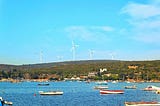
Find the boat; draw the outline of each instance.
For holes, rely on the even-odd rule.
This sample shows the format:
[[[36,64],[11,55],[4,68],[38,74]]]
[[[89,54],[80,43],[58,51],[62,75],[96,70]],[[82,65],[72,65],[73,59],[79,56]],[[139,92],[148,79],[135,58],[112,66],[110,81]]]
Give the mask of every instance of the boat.
[[[7,105],[13,105],[13,103],[5,100],[1,97],[0,98],[0,106],[3,106],[4,104]]]
[[[158,102],[147,102],[141,101],[143,102],[125,102],[125,106],[160,106],[160,103]]]
[[[61,91],[39,91],[39,94],[42,95],[63,95],[63,92]]]
[[[126,86],[123,88],[128,89],[134,89],[138,88],[134,85],[132,86]]]
[[[158,90],[157,89],[156,94],[160,94],[160,90]]]
[[[107,85],[109,83],[106,81],[100,81],[95,83],[98,85]]]
[[[89,80],[84,81],[89,84],[91,81]]]
[[[160,87],[152,86],[153,85],[149,86],[143,89],[145,91],[155,91],[160,90]]]
[[[112,81],[112,83],[117,83],[119,81]]]
[[[49,83],[39,83],[38,86],[49,86]]]
[[[108,89],[108,86],[95,86],[94,89]]]
[[[124,90],[100,90],[100,94],[123,94],[124,92]]]

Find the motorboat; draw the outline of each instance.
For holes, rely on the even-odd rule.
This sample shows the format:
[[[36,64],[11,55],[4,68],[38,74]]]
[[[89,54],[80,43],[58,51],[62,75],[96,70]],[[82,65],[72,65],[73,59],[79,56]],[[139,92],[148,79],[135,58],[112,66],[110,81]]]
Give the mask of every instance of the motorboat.
[[[38,86],[49,86],[49,83],[39,83]]]
[[[134,85],[132,86],[126,86],[123,88],[128,89],[134,89],[138,88]]]
[[[160,87],[152,86],[153,85],[149,86],[143,89],[145,91],[153,91],[160,90]]]
[[[39,94],[42,95],[63,95],[63,92],[61,91],[39,91]]]
[[[94,89],[108,89],[108,86],[95,86]]]
[[[141,101],[143,102],[125,102],[125,106],[160,106],[160,103],[158,102],[147,102]]]
[[[3,104],[8,105],[13,105],[13,103],[9,101],[4,100],[1,96],[0,98],[0,106],[3,106]]]
[[[124,90],[100,90],[100,94],[123,94],[124,92]]]
[[[112,83],[117,83],[117,81],[112,81]]]
[[[109,83],[106,81],[100,81],[95,83],[98,85],[107,85]]]
[[[158,90],[157,89],[156,94],[160,94],[160,90]]]

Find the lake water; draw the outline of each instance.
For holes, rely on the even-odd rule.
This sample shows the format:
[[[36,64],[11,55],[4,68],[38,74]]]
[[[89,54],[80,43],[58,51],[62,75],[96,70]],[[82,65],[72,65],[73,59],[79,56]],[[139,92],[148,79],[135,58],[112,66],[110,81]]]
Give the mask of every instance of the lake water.
[[[109,89],[122,89],[126,90],[124,94],[116,94],[100,95],[99,90],[96,90],[92,88],[96,85],[95,81],[88,84],[84,82],[49,82],[50,86],[38,86],[38,82],[28,82],[16,83],[4,82],[0,82],[0,96],[1,96],[6,100],[11,101],[13,102],[13,106],[124,106],[124,102],[129,101],[156,101],[160,102],[160,95],[156,94],[153,92],[148,91],[144,91],[140,90],[150,85],[160,86],[160,83],[134,83],[137,86],[137,89],[124,89],[124,87],[125,86],[133,85],[133,83],[120,82],[114,84],[114,83],[109,82],[108,85]],[[47,91],[50,90],[61,90],[65,93],[63,95],[49,96],[43,96],[38,94],[38,91]]]

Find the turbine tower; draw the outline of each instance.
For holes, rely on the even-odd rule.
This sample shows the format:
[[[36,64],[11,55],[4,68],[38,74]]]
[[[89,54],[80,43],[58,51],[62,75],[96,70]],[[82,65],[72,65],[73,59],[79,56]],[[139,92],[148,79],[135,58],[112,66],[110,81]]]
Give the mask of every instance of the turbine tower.
[[[57,56],[58,61],[61,61],[63,58],[63,56]]]
[[[40,63],[43,63],[43,53],[44,52],[40,51]]]
[[[110,55],[112,60],[113,60],[116,54],[117,53],[113,53],[113,52],[108,55]]]
[[[91,60],[93,59],[93,55],[94,51],[93,50],[89,50],[90,61]]]
[[[72,49],[71,47],[72,55],[72,59],[75,60],[76,54],[76,49],[79,45],[74,44],[73,40],[72,43]]]

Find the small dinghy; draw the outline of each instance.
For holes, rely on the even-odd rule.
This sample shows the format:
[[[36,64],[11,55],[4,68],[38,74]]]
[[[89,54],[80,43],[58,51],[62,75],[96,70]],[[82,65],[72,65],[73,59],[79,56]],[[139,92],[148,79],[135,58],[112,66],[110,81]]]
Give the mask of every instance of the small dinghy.
[[[39,94],[42,95],[63,95],[63,92],[61,91],[39,91]]]

